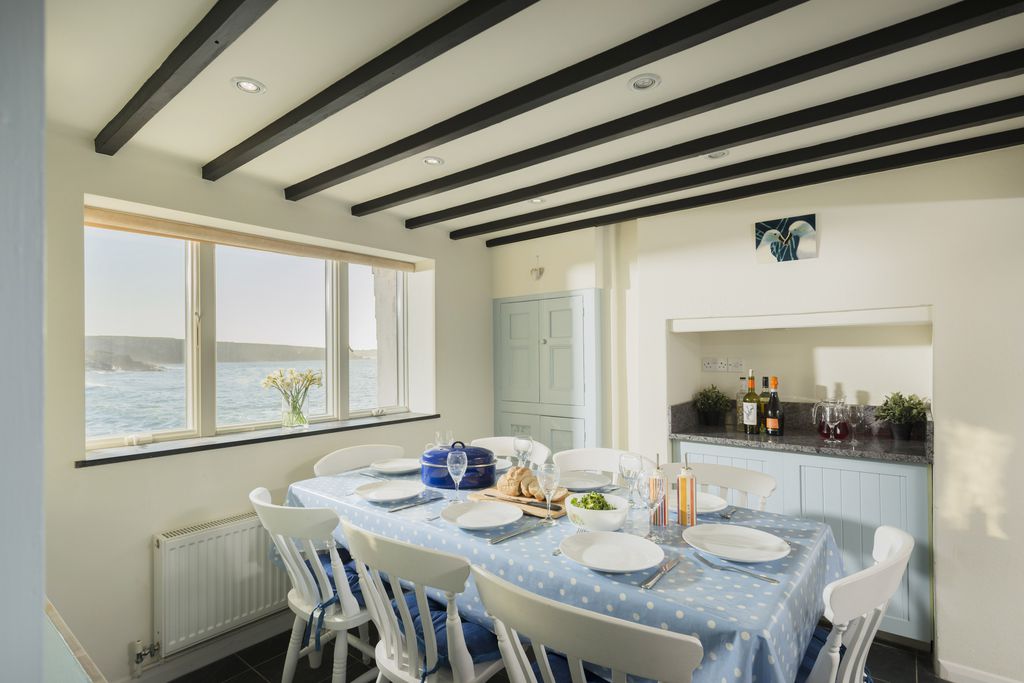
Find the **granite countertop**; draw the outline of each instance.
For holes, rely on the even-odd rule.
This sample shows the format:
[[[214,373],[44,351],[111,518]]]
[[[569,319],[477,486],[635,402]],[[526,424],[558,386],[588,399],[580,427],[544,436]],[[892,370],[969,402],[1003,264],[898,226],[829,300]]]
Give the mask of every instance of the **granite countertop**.
[[[787,434],[781,437],[770,437],[766,435],[747,435],[738,432],[733,428],[722,427],[692,426],[683,431],[670,433],[671,439],[696,443],[704,443],[728,446],[851,458],[859,458],[910,464],[929,464],[933,463],[932,440],[896,440],[871,436],[861,437],[855,448],[845,441],[834,445],[829,444],[815,432]]]

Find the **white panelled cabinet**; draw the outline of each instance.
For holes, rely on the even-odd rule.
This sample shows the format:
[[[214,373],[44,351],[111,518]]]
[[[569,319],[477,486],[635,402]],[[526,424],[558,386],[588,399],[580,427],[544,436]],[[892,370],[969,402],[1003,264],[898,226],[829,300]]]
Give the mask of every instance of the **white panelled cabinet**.
[[[915,548],[901,586],[889,605],[881,626],[883,631],[927,643],[932,640],[932,584],[930,536],[930,465],[896,463],[856,458],[834,457],[697,443],[675,440],[673,444],[674,460],[681,461],[685,452],[690,461],[725,464],[769,473],[777,479],[778,488],[767,504],[767,511],[813,519],[829,524],[842,554],[844,570],[848,574],[870,566],[874,531],[879,525],[891,525],[907,531],[915,538]]]
[[[494,323],[495,431],[497,435],[529,434],[555,451],[600,445],[599,404],[600,379],[599,374],[599,290],[575,290],[567,292],[494,300]]]

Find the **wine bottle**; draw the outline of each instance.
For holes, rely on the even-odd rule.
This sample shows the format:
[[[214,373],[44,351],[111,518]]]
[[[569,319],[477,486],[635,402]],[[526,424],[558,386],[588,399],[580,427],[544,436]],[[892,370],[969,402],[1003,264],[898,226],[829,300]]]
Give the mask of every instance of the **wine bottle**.
[[[769,376],[762,376],[762,389],[759,395],[760,402],[759,417],[759,432],[763,434],[766,433],[765,417],[765,413],[764,411],[770,396],[769,387]]]
[[[747,381],[747,392],[744,397],[742,405],[743,411],[743,419],[744,433],[750,435],[755,435],[759,433],[759,428],[760,398],[755,389],[755,381],[752,370],[749,370]]]
[[[766,433],[770,436],[782,436],[784,424],[782,404],[778,395],[778,378],[775,376],[771,376],[771,384],[770,395],[765,407],[765,419]]]
[[[739,376],[739,389],[735,395],[735,411],[736,415],[735,426],[738,432],[744,432],[743,415],[743,400],[746,393],[746,387],[747,377],[743,376]]]

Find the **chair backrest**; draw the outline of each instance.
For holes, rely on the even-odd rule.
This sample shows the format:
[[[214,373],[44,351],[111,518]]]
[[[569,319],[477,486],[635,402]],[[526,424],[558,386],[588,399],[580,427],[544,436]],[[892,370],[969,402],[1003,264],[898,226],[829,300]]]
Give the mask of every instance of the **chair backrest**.
[[[315,476],[328,476],[367,466],[377,461],[404,457],[405,451],[403,447],[395,445],[375,444],[367,444],[338,449],[322,457],[313,467]]]
[[[538,683],[520,640],[520,635],[527,637],[531,642],[544,683],[555,683],[547,658],[547,648],[566,655],[573,681],[585,681],[582,662],[610,668],[613,682],[624,683],[627,674],[659,681],[690,683],[694,669],[702,662],[703,650],[699,639],[560,603],[515,586],[474,565],[473,576],[485,609],[495,620],[494,624],[509,680],[513,683]]]
[[[444,591],[447,601],[447,635],[448,657],[454,680],[469,680],[473,675],[473,662],[465,642],[455,599],[464,589],[470,570],[470,563],[463,557],[410,544],[372,533],[343,520],[342,527],[350,551],[356,563],[365,602],[386,649],[386,654],[396,667],[414,678],[420,678],[424,671],[435,670],[438,660],[438,651],[425,589],[429,587]],[[413,618],[404,599],[402,583],[411,584],[423,627],[424,651],[420,651]],[[385,584],[389,586],[396,599],[394,609]],[[432,681],[436,679],[436,672],[426,679]]]
[[[605,448],[581,448],[562,451],[554,454],[554,463],[563,471],[598,471],[613,474],[613,481],[619,483],[619,458],[625,451],[617,449]],[[655,469],[656,463],[645,456],[640,456],[643,460],[646,468]]]
[[[762,472],[724,465],[705,463],[691,463],[690,468],[694,471],[699,489],[708,493],[712,486],[717,489],[716,493],[726,500],[730,501],[730,491],[735,492],[736,504],[742,507],[752,507],[749,497],[755,495],[757,502],[757,509],[764,511],[768,498],[776,491],[777,483],[775,478]],[[666,463],[660,466],[670,483],[675,481],[683,467],[684,463]]]
[[[882,526],[875,531],[873,551],[875,565],[828,584],[824,589],[825,615],[833,624],[833,628],[814,665],[807,683],[862,683],[868,653],[889,601],[899,587],[914,547],[914,540],[908,533],[894,527]],[[846,651],[840,662],[840,648],[846,645]]]
[[[345,578],[345,572],[332,533],[338,525],[339,518],[336,512],[328,508],[308,508],[273,505],[267,488],[259,487],[249,494],[250,501],[261,523],[270,535],[284,563],[294,589],[300,601],[311,608],[334,597],[335,591],[318,557],[318,550],[329,552],[333,576]],[[339,605],[343,615],[353,615],[360,610],[347,582],[343,578],[337,582]],[[325,613],[330,614],[336,610],[332,605]]]
[[[517,455],[513,446],[513,441],[515,437],[509,436],[494,436],[492,437],[485,437],[476,439],[471,442],[471,446],[477,446],[489,449],[497,456],[502,457],[511,457]],[[551,454],[551,449],[539,441],[534,441],[532,450],[530,454],[530,460],[536,464],[543,464],[548,461]]]

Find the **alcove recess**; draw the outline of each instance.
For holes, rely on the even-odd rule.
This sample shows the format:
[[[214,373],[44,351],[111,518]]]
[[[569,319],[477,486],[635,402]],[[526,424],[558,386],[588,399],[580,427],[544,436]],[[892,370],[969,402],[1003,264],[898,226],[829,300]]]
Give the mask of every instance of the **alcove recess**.
[[[787,429],[806,431],[813,429],[809,415],[810,405],[819,400],[843,397],[849,402],[878,407],[888,394],[897,391],[931,399],[933,374],[931,306],[778,315],[675,319],[668,321],[667,336],[668,400],[673,433],[688,427],[694,417],[690,403],[696,390],[714,384],[731,398],[741,389],[740,377],[753,368],[758,393],[764,376],[778,375],[780,396],[785,403],[794,403],[787,417]],[[705,370],[704,363],[709,360],[731,363],[731,371]],[[872,422],[869,427],[880,436],[888,436],[884,425]],[[925,438],[931,428],[916,433],[915,438]]]

